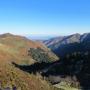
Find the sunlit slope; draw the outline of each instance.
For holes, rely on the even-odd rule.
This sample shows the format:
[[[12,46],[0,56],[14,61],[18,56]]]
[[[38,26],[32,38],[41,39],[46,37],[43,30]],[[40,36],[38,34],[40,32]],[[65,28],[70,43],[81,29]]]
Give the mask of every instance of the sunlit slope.
[[[10,34],[4,34],[0,36],[0,54],[1,52],[0,57],[1,55],[2,59],[5,59],[5,57],[7,61],[7,59],[11,60],[10,59],[18,61],[17,60],[21,61],[20,60],[24,61],[25,59],[27,63],[27,60],[31,62],[35,60],[32,60],[32,56],[31,58],[30,55],[28,57],[28,50],[31,48],[40,48],[44,50],[46,52],[48,52],[49,51],[43,44],[29,40],[27,38],[20,36],[18,36]],[[51,51],[49,54],[49,56],[54,58],[57,59],[57,58]]]
[[[4,35],[0,35],[0,87],[4,90],[6,88],[10,88],[12,90],[13,88],[17,88],[17,90],[54,90],[54,88],[50,86],[49,85],[45,80],[44,81],[40,75],[36,75],[36,76],[32,74],[30,74],[15,67],[12,63],[13,62],[15,62],[22,65],[29,65],[35,62],[35,60],[31,57],[33,56],[28,55],[28,50],[31,48],[40,48],[44,50],[46,52],[48,52],[48,49],[42,44],[35,42],[32,41],[27,39],[27,38],[20,36],[13,35],[9,34],[2,34]],[[54,58],[58,58],[56,57],[54,55]],[[52,56],[53,58],[53,55],[51,55]]]

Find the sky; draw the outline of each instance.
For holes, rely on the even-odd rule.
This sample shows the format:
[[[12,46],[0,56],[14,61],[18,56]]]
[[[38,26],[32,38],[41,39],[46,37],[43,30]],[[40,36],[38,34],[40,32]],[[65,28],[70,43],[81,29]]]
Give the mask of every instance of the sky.
[[[76,33],[85,33],[90,32],[90,0],[0,0],[0,33],[10,33],[24,35],[36,35],[41,36],[45,35],[47,36],[56,35],[64,35]]]

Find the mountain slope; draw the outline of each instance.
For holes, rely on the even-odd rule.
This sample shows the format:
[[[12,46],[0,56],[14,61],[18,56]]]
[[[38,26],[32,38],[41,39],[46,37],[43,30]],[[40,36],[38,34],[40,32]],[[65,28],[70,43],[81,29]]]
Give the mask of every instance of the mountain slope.
[[[90,33],[86,33],[82,35],[78,34],[74,34],[69,36],[60,37],[56,38],[46,41],[44,41],[44,45],[45,43],[50,49],[51,47],[51,50],[59,56],[63,57],[64,55],[74,52],[75,52],[79,51],[77,52],[82,51],[88,50],[89,52],[90,48]]]
[[[52,64],[50,68],[45,72],[42,74],[45,75],[47,78],[48,76],[49,81],[54,84],[57,85],[55,86],[61,88],[66,88],[66,87],[68,88],[73,87],[77,88],[77,90],[89,90],[90,88],[90,50],[88,53],[88,51],[86,52],[75,52],[70,54],[66,56],[61,60]],[[79,87],[81,89],[78,89]],[[72,90],[74,89],[69,89]],[[64,89],[66,90],[68,89]]]
[[[53,58],[53,60],[56,60],[57,57],[49,50],[43,45],[43,44],[32,41],[24,37],[20,36],[14,35],[8,33],[6,34],[0,35],[0,89],[5,90],[3,89],[18,90],[54,90],[54,88],[50,86],[49,85],[45,80],[44,81],[40,75],[36,75],[30,74],[19,69],[15,67],[12,63],[13,62],[14,62],[21,65],[31,65],[31,64],[36,62],[32,56],[28,55],[28,50],[31,48],[35,49],[38,48],[42,49],[45,53],[48,53],[48,51],[50,51],[49,52],[51,56],[49,56],[49,53],[48,55],[48,57],[54,57]]]
[[[44,41],[45,44],[50,48],[51,48],[52,51],[61,58],[59,61],[51,65],[51,66],[44,74],[47,78],[48,76],[49,81],[53,83],[57,87],[62,88],[60,87],[64,88],[67,87],[65,88],[72,87],[76,87],[77,89],[80,88],[79,90],[89,90],[90,88],[90,69],[89,71],[90,67],[90,33],[86,33],[82,35],[78,34],[74,34],[69,36],[54,38],[50,40],[46,41]],[[72,90],[74,89],[69,89]]]
[[[33,59],[31,56],[28,56],[28,50],[31,48],[35,48],[33,49],[40,48],[46,52],[48,52],[48,50],[51,54],[51,57],[55,58],[54,59],[58,57],[54,57],[56,56],[51,52],[49,50],[50,49],[48,49],[41,43],[35,42],[28,39],[24,37],[10,34],[2,34],[4,35],[0,35],[0,48],[1,52],[3,52],[7,54],[13,58],[17,58],[15,59],[20,60],[24,59],[22,60],[26,59],[24,60],[29,59],[30,62],[32,58]]]

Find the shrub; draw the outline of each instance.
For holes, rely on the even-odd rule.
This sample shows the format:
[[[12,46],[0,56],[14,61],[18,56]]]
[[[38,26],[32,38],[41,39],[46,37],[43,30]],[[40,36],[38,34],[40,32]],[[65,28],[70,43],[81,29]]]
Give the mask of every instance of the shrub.
[[[47,53],[43,50],[41,48],[33,49],[35,48],[30,48],[29,52],[28,50],[29,54],[30,55],[31,55],[33,59],[39,62],[46,62],[47,63],[51,61],[49,56],[48,53]]]

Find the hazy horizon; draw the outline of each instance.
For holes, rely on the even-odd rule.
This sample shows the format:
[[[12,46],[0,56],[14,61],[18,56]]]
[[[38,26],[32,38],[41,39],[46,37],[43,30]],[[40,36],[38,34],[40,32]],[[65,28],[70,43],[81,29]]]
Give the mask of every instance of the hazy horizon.
[[[7,34],[17,35],[26,37],[27,38],[33,40],[47,40],[58,37],[68,36],[76,34],[80,34],[81,35],[85,34],[89,34],[90,32],[86,33],[81,33],[83,34],[78,33],[68,34],[64,35],[66,34],[62,35],[37,35],[29,34],[23,35],[19,34],[15,34],[7,32],[8,33],[0,33],[0,35]]]

